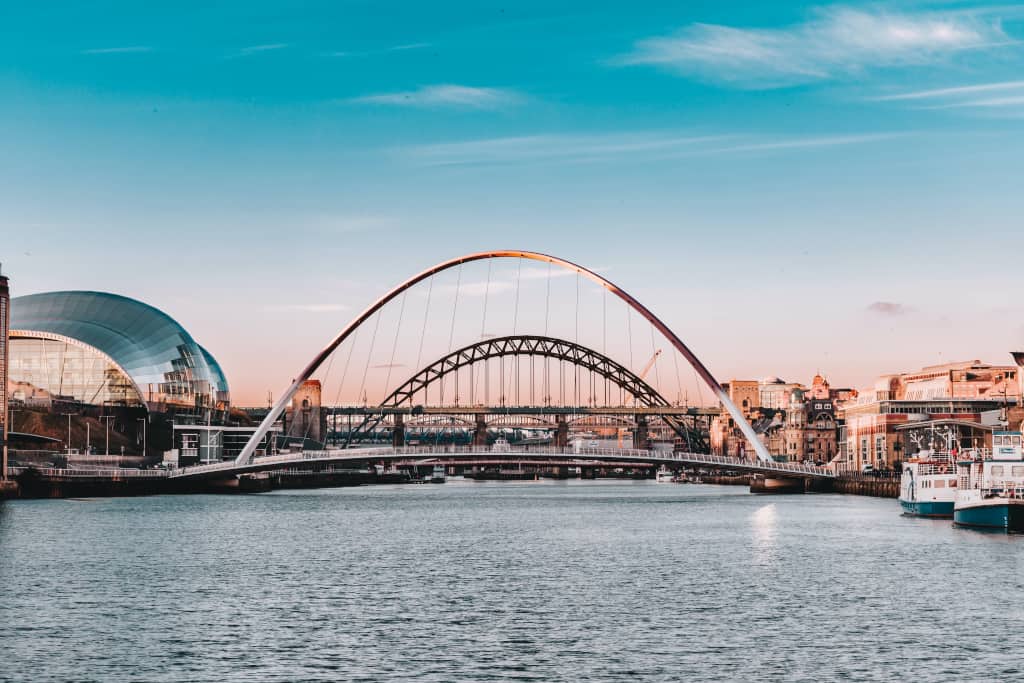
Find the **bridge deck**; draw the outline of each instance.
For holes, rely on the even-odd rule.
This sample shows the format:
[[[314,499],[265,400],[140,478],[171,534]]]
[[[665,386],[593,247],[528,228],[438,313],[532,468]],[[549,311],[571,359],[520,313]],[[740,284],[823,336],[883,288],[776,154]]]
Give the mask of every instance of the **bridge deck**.
[[[523,461],[573,460],[573,464],[586,464],[590,461],[614,462],[621,465],[651,464],[673,466],[704,466],[716,469],[729,469],[769,475],[829,479],[835,478],[835,473],[825,468],[795,463],[757,462],[715,455],[630,449],[531,447],[510,447],[495,451],[489,447],[456,446],[436,447],[371,448],[315,451],[308,451],[255,458],[247,465],[239,465],[232,461],[187,467],[169,472],[170,478],[228,476],[247,473],[289,468],[298,465],[323,465],[361,461],[399,461],[420,458],[443,457],[462,461],[503,456]]]

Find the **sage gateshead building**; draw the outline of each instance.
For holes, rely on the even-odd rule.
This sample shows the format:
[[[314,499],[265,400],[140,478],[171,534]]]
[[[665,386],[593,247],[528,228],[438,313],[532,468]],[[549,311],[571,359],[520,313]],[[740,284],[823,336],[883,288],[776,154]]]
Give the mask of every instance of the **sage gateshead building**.
[[[96,406],[139,407],[162,413],[189,413],[204,417],[207,412],[225,411],[230,403],[228,383],[219,364],[181,325],[165,313],[145,303],[120,295],[86,291],[60,291],[16,297],[11,300],[9,384],[13,401],[28,405],[51,407],[56,403]]]

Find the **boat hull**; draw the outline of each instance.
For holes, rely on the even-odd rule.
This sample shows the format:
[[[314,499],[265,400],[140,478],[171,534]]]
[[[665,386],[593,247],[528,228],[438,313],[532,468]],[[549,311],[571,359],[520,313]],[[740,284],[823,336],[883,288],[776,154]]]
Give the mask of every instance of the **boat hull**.
[[[954,503],[950,501],[911,501],[901,499],[900,501],[904,514],[910,516],[933,518],[943,518],[948,519],[954,517]]]
[[[954,511],[954,523],[960,526],[1001,530],[1012,533],[1024,533],[1024,501],[998,498],[988,500],[984,503],[958,508]]]

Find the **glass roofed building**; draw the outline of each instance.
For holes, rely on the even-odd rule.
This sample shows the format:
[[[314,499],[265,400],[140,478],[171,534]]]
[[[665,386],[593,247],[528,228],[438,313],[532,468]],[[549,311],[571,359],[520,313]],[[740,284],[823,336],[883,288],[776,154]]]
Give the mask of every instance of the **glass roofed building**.
[[[225,410],[229,403],[229,390],[223,371],[210,353],[200,346],[182,326],[164,312],[134,299],[107,293],[83,291],[60,291],[17,297],[11,300],[10,380],[11,398],[29,405],[52,407],[55,402],[104,406],[144,407],[155,412],[200,413],[208,409]]]

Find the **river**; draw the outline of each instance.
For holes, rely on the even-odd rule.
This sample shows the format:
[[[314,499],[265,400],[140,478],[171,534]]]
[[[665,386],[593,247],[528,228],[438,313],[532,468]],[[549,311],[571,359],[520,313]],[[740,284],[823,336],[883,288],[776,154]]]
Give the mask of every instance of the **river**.
[[[0,505],[0,681],[453,681],[886,680],[943,681],[1024,679],[1024,539],[952,528],[951,522],[904,518],[893,500],[836,495],[753,496],[740,487],[605,481],[479,483],[454,481],[441,485],[374,486],[231,496],[176,496],[81,500],[13,501]]]

